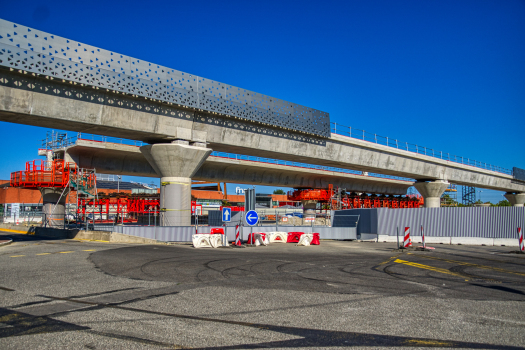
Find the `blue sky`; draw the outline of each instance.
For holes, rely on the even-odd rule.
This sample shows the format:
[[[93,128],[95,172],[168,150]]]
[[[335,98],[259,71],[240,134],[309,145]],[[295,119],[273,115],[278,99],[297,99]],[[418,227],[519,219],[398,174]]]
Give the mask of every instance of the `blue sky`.
[[[523,132],[525,128],[525,1],[516,0],[496,1],[390,1],[197,1],[130,1],[122,2],[30,1],[0,1],[0,17],[5,19],[89,44],[329,112],[332,121],[386,136],[508,168],[515,166],[525,168]],[[35,159],[40,139],[45,137],[45,129],[0,122],[0,147],[4,150],[0,167],[0,179],[7,179],[10,172],[23,169],[25,161]],[[503,199],[500,192],[483,190],[482,199],[496,201]]]

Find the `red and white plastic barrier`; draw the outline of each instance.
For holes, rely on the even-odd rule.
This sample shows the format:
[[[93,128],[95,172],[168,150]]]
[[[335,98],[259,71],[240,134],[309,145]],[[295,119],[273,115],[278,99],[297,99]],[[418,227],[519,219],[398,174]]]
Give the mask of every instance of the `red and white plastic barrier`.
[[[525,244],[523,236],[522,228],[520,226],[518,229],[519,245],[520,252],[521,251],[525,251]]]
[[[286,243],[287,239],[287,233],[285,232],[268,232],[267,234],[270,243]]]
[[[261,245],[265,245],[265,246],[269,244],[269,241],[266,233],[260,232],[249,233],[247,245],[248,244],[254,244],[257,246]]]
[[[300,237],[299,241],[297,244],[297,246],[309,246],[311,242],[313,239],[313,234],[307,233],[303,233]]]
[[[304,232],[288,232],[287,241],[285,242],[290,243],[299,243],[301,236],[305,234]]]
[[[411,244],[410,235],[410,227],[405,227],[404,243],[404,247],[407,248],[413,244]]]
[[[319,233],[304,233],[300,238],[299,242],[298,242],[297,246],[301,246],[318,245],[320,244],[319,239]]]
[[[224,234],[224,229],[222,228],[211,228],[210,234]]]

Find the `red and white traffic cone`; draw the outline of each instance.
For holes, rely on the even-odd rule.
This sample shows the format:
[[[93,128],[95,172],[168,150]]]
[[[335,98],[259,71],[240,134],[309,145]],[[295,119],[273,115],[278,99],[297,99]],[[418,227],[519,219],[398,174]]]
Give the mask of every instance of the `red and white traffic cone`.
[[[519,244],[519,248],[521,252],[525,251],[525,244],[523,236],[523,233],[521,227],[519,227],[518,230]]]
[[[410,235],[410,227],[405,227],[404,245],[405,248],[409,248],[407,247],[411,246]]]
[[[235,245],[237,246],[241,246],[242,244],[241,245],[240,234],[240,226],[238,225],[236,225],[236,232]]]

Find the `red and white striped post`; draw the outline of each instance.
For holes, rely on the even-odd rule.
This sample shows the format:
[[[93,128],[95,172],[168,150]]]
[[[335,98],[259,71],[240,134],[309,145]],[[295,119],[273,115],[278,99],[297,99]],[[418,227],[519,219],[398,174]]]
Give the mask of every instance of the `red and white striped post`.
[[[411,245],[410,238],[410,229],[409,227],[405,227],[404,243],[404,247],[407,248]]]
[[[423,247],[425,250],[426,246],[425,243],[425,239],[424,232],[422,224],[421,226],[422,242]]]
[[[521,227],[519,227],[518,230],[519,244],[519,248],[521,252],[525,251],[525,243],[523,237],[523,233]]]
[[[236,225],[236,232],[235,245],[237,246],[241,246],[240,233],[240,229],[239,225]]]

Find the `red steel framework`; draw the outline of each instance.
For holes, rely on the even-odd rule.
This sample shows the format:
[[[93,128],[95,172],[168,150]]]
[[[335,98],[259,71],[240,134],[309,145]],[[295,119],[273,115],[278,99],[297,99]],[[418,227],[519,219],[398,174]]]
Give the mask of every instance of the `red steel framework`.
[[[158,215],[160,201],[158,197],[146,197],[143,195],[133,195],[129,196],[108,197],[100,198],[79,198],[78,202],[77,211],[78,216],[83,220],[88,216],[92,216],[90,220],[94,218],[96,222],[115,222],[136,223],[140,216],[147,215]]]
[[[65,162],[61,160],[46,161],[42,160],[27,161],[25,170],[11,173],[10,183],[12,187],[37,188],[64,188],[74,182],[76,186],[84,188],[91,188],[95,186],[96,178],[94,173],[85,174],[82,176],[81,171],[75,163]]]
[[[160,199],[158,195],[131,194],[133,195],[121,195],[109,197],[95,198],[79,198],[77,209],[78,216],[83,221],[88,217],[90,221],[94,219],[98,223],[114,222],[131,223],[137,223],[141,217],[154,216],[158,216],[160,211]],[[192,215],[197,210],[198,214],[202,213],[202,205],[198,205],[195,201],[191,201],[191,207]]]
[[[415,195],[401,197],[397,197],[373,194],[371,195],[363,194],[359,195],[353,193],[342,195],[340,199],[337,199],[337,194],[330,184],[329,190],[321,189],[298,189],[288,192],[288,199],[293,201],[314,200],[322,204],[329,205],[333,208],[347,209],[362,208],[418,208],[423,205],[423,201],[422,197]]]

